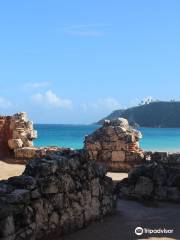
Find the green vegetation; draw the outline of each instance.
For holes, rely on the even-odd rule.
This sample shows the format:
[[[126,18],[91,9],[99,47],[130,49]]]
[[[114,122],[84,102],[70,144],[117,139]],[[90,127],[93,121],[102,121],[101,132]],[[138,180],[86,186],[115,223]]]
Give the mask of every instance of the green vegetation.
[[[123,110],[117,110],[113,112],[105,118],[99,121],[98,124],[102,124],[103,120],[106,119],[112,120],[113,119],[120,117],[128,119],[129,123],[132,125],[138,125],[142,127],[153,127],[176,128],[180,127],[180,102],[177,102],[173,100],[172,100],[168,102],[160,101],[152,102],[141,105]]]

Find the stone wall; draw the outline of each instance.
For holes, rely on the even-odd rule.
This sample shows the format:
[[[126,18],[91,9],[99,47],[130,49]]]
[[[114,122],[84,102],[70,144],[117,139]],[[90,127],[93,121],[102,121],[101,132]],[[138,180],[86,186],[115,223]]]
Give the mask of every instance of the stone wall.
[[[154,162],[166,164],[173,166],[180,166],[180,152],[176,152],[172,153],[168,152],[153,152],[147,151],[149,152],[144,152],[145,158],[147,161],[150,160]]]
[[[12,130],[10,129],[11,117],[7,116],[8,117],[0,116],[0,158],[12,156],[13,154],[13,153],[9,147],[8,145],[8,141],[11,137],[12,139]]]
[[[53,239],[53,236],[68,233],[84,227],[94,220],[100,219],[107,214],[113,213],[114,205],[114,197],[112,193],[112,182],[111,178],[105,177],[106,169],[92,161],[87,160],[86,152],[82,151],[62,151],[48,153],[45,158],[31,160],[26,167],[25,171],[20,177],[12,177],[5,181],[0,181],[0,239],[4,240],[41,239],[47,237],[47,239]]]
[[[55,153],[55,155],[57,151],[62,151],[62,149],[65,153],[67,150],[67,152],[71,150],[70,148],[54,147],[23,147],[14,150],[15,156],[15,158],[19,160],[23,163],[23,160],[25,164],[26,163],[30,160],[34,158],[43,158],[49,155],[50,154]]]
[[[25,112],[21,112],[16,114],[12,116],[1,116],[0,119],[0,157],[9,157],[9,156],[13,157],[16,155],[16,151],[20,150],[21,149],[25,149],[22,151],[27,151],[33,149],[33,140],[38,137],[37,136],[37,132],[33,129],[33,124],[28,118],[26,113]]]
[[[129,171],[133,167],[138,164],[143,162],[144,158],[143,151],[139,147],[139,140],[141,137],[141,133],[138,131],[130,127],[126,119],[119,118],[115,120],[110,121],[105,119],[104,125],[93,133],[85,138],[85,144],[84,148],[89,152],[90,158],[95,160],[101,163],[105,163],[110,171]]]
[[[29,121],[29,120],[26,113],[25,112],[21,112],[16,114],[11,117],[10,126],[10,128],[12,132],[12,138],[9,138],[8,142],[9,148],[13,150],[24,147],[33,147],[33,141],[36,137],[37,139],[37,131],[34,130],[32,121]]]
[[[145,164],[137,167],[130,172],[129,171],[128,177],[119,182],[116,187],[116,192],[120,198],[126,198],[144,200],[160,200],[167,201],[180,202],[180,168],[172,167],[166,164],[165,165],[160,163],[150,162],[149,164]]]
[[[6,116],[0,117],[0,157],[9,157],[9,156],[13,157],[15,156],[15,152],[17,149],[28,148],[33,148],[33,139],[37,138],[37,133],[33,128],[33,124],[32,122],[28,120],[27,114],[25,112],[21,112],[16,114],[12,116]]]

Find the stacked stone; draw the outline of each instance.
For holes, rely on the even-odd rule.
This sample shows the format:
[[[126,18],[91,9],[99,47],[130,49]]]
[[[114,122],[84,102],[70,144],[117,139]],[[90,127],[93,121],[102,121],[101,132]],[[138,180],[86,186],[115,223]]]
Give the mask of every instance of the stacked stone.
[[[33,124],[32,122],[28,120],[27,114],[24,112],[20,112],[22,113],[18,113],[12,116],[10,125],[10,129],[12,132],[12,139],[9,139],[8,142],[9,148],[13,150],[24,147],[33,147],[33,141],[36,137],[37,139],[37,130],[36,132],[33,128]]]
[[[140,132],[130,127],[127,120],[122,118],[119,118],[111,121],[109,120],[105,120],[103,126],[95,131],[94,133],[90,135],[85,138],[85,146],[84,148],[88,151],[90,158],[102,163],[106,163],[111,171],[129,171],[136,163],[142,162],[143,156],[143,151],[139,147],[139,139],[142,137]]]
[[[178,168],[172,167],[166,164],[165,165],[161,163],[150,162],[149,164],[140,166],[134,169],[129,173],[128,178],[124,179],[119,183],[117,184],[116,188],[116,192],[120,197],[133,199],[146,200],[156,200],[167,201],[180,202],[180,169]]]
[[[22,147],[24,148],[19,148],[15,150],[15,157],[20,161],[18,162],[24,163],[26,164],[30,159],[37,158],[42,158],[46,157],[46,155],[52,154],[63,150],[64,152],[67,151],[71,150],[70,148],[54,147]]]
[[[153,152],[148,151],[144,152],[145,157],[147,160],[151,160],[158,163],[168,164],[169,166],[173,166],[180,167],[180,152]]]
[[[11,117],[7,116],[0,116],[0,157],[4,158],[2,157],[6,156],[7,157],[11,156],[11,151],[8,146],[8,142],[9,138],[12,138],[12,133],[9,126],[10,126]]]
[[[102,166],[98,166],[95,162],[87,160],[86,152],[82,151],[75,151],[58,151],[47,154],[46,158],[31,160],[27,166],[22,176],[9,178],[8,180],[0,182],[0,239],[6,240],[39,239],[47,237],[47,239],[53,239],[53,235],[68,233],[84,227],[92,221],[100,219],[107,214],[112,213],[115,199],[112,193],[112,182],[111,178],[106,177],[106,170]]]

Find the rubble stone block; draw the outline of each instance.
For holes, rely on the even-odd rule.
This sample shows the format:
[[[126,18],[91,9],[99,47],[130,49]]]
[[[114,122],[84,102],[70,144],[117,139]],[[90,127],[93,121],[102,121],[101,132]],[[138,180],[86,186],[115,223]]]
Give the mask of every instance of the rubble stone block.
[[[13,116],[8,116],[0,117],[1,122],[0,125],[0,154],[4,157],[9,157],[9,156],[13,157],[13,151],[11,150],[15,150],[24,147],[33,147],[33,139],[37,139],[37,131],[33,129],[33,124],[28,118],[27,113],[23,112],[19,112],[21,113],[14,114]],[[14,155],[15,157],[15,152]]]
[[[23,145],[23,143],[21,139],[9,139],[8,141],[8,145],[10,149],[14,149],[21,148]]]
[[[91,160],[94,160],[100,163],[105,163],[109,169],[109,170],[114,171],[121,171],[125,169],[128,171],[137,163],[138,164],[143,163],[144,159],[143,151],[139,148],[139,140],[142,136],[140,132],[136,130],[129,126],[128,120],[121,118],[111,120],[105,120],[104,125],[88,136],[86,136],[85,141],[84,149],[88,152]],[[134,161],[134,164],[130,163]]]
[[[24,148],[19,148],[14,150],[15,152],[15,157],[18,158],[26,158],[30,159],[35,157],[36,155],[36,148],[30,147],[22,147]]]
[[[113,151],[112,154],[112,161],[121,161],[121,162],[125,161],[125,152],[123,151]]]

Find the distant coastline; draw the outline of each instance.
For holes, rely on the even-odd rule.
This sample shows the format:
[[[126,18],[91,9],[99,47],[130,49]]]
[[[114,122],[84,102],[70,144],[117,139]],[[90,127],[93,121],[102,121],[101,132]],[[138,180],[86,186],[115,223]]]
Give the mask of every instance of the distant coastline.
[[[136,127],[140,126],[141,127],[165,128],[180,128],[180,102],[178,101],[156,101],[152,102],[144,103],[141,105],[125,109],[116,110],[106,117],[97,122],[96,124],[102,124],[105,118],[111,120],[120,117],[128,119],[129,123],[134,126]]]

